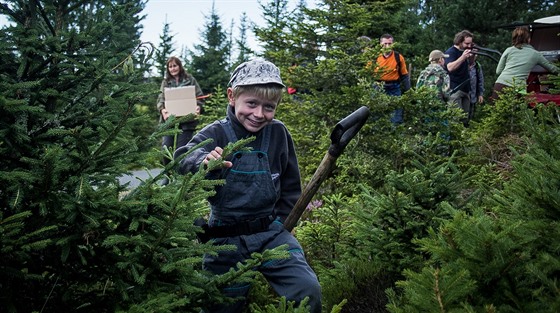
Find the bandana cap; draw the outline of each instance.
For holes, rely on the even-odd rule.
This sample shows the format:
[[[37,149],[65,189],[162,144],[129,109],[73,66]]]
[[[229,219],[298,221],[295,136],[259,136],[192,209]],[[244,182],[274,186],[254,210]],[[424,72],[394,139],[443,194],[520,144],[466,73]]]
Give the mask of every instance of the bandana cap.
[[[448,54],[444,54],[442,51],[438,50],[433,50],[429,55],[429,61],[435,61],[440,59],[441,58],[448,58],[449,56]]]
[[[277,66],[270,62],[260,58],[245,62],[236,67],[231,76],[229,83],[231,87],[251,85],[262,84],[268,84],[273,83],[285,87],[280,76],[280,72]]]

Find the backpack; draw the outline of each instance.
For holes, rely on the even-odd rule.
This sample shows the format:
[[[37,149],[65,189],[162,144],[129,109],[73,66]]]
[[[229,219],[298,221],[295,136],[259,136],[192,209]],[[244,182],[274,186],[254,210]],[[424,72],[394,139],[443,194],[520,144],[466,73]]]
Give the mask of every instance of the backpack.
[[[400,54],[396,51],[394,51],[394,55],[396,63],[398,73],[399,77],[399,80],[403,79],[402,78],[402,73],[400,61]]]
[[[449,98],[448,92],[444,92],[442,86],[443,81],[444,83],[445,78],[441,74],[445,73],[446,74],[445,70],[441,69],[440,71],[444,71],[439,74],[436,72],[438,72],[434,67],[430,70],[424,69],[420,74],[418,78],[416,86],[417,88],[424,87],[431,88],[437,91],[438,97],[445,101]]]

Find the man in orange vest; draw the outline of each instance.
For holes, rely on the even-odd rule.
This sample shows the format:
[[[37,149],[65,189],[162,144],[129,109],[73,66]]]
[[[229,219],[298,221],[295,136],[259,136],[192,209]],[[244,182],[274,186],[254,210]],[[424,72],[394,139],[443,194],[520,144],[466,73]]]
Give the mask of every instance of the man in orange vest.
[[[387,95],[394,96],[401,96],[403,91],[404,92],[410,89],[410,79],[406,64],[404,57],[392,49],[394,38],[389,34],[385,34],[380,37],[380,45],[381,43],[383,53],[377,58],[377,65],[376,72],[383,84],[384,90]],[[401,124],[403,121],[403,117],[404,113],[402,107],[394,111],[390,121],[394,124]]]

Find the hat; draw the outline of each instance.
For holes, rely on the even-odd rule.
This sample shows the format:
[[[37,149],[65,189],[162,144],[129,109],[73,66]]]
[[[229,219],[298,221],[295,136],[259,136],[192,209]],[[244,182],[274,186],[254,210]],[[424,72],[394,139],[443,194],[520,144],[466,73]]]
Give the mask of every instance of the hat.
[[[438,50],[433,50],[429,55],[429,61],[435,61],[440,59],[441,58],[446,58],[450,56],[448,54],[444,54],[442,51]]]
[[[232,87],[249,85],[274,83],[285,87],[280,76],[280,72],[277,66],[270,62],[259,58],[240,64],[233,72],[230,79],[229,84]]]

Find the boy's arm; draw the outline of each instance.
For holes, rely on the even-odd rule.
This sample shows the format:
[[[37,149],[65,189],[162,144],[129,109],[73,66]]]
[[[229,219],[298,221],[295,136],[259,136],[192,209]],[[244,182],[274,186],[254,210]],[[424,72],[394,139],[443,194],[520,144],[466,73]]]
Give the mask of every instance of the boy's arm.
[[[181,174],[185,174],[189,172],[193,173],[197,172],[200,166],[208,153],[212,151],[217,145],[217,136],[216,132],[218,127],[221,127],[216,122],[205,127],[192,138],[187,145],[178,148],[174,154],[174,159],[178,158],[189,151],[193,147],[206,140],[212,137],[213,141],[193,151],[188,155],[179,161],[178,172]]]
[[[284,222],[296,203],[300,196],[302,191],[301,186],[301,181],[297,158],[295,151],[294,144],[291,136],[286,129],[286,135],[288,149],[287,160],[286,164],[282,170],[282,173],[280,177],[280,187],[281,185],[280,197],[276,204],[275,210],[277,215],[279,216],[282,222]]]

